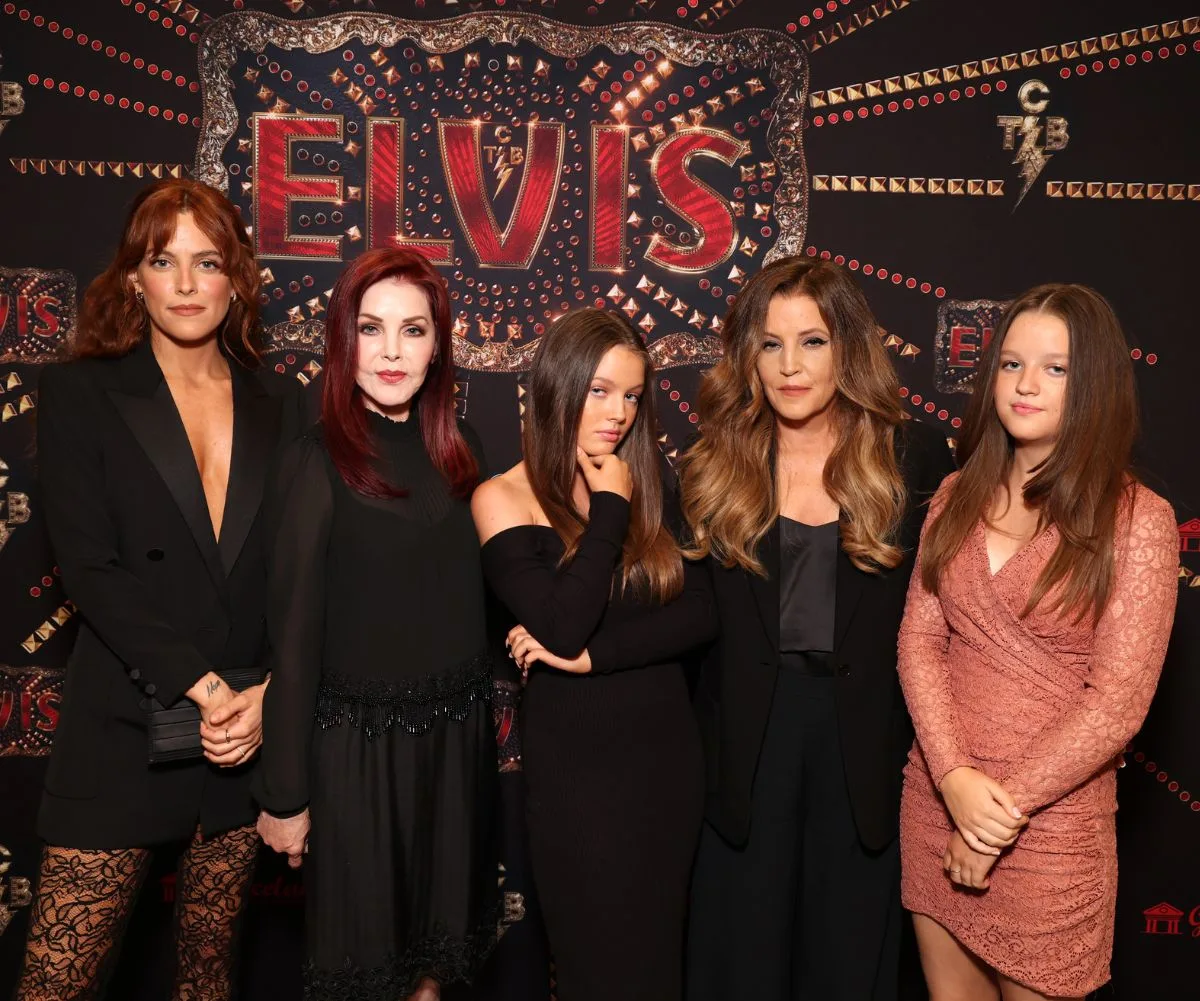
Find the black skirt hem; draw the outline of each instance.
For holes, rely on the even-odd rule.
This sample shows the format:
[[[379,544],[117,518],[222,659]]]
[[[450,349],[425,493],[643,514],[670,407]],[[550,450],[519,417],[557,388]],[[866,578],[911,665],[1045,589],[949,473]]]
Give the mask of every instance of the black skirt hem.
[[[419,987],[423,978],[429,977],[443,987],[459,984],[470,986],[498,940],[500,909],[498,902],[489,907],[473,934],[458,938],[440,930],[413,943],[402,956],[392,957],[384,964],[372,967],[359,967],[348,957],[343,966],[336,969],[320,967],[310,961],[304,968],[304,1001],[394,1001],[408,997]]]

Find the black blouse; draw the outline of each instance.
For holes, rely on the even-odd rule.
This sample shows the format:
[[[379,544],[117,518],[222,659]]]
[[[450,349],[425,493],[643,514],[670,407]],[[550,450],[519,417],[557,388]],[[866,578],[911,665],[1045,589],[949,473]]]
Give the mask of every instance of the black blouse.
[[[426,453],[415,411],[407,422],[395,422],[369,411],[381,473],[408,492],[404,498],[369,498],[348,489],[326,451],[319,426],[297,441],[282,457],[268,511],[271,538],[267,624],[273,650],[273,671],[264,709],[264,743],[256,796],[265,809],[279,815],[298,812],[308,801],[308,763],[314,725],[338,725],[346,715],[368,740],[394,724],[420,734],[440,715],[456,715],[490,692],[483,586],[478,542],[467,500],[454,497]],[[466,425],[459,425],[481,466],[483,456],[476,437]]]
[[[837,553],[840,542],[838,521],[813,526],[781,516],[780,605],[780,652],[785,653],[832,651],[834,646],[834,621]]]

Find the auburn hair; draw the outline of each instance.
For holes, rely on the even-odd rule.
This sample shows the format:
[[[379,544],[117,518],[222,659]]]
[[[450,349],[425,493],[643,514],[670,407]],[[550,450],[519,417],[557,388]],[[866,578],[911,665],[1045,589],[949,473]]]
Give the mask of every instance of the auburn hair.
[[[130,276],[147,257],[161,253],[174,236],[179,214],[188,213],[220,255],[221,269],[229,278],[236,294],[218,336],[227,354],[250,369],[258,365],[261,333],[258,312],[260,279],[252,244],[238,211],[225,195],[204,183],[189,179],[165,179],[142,189],[132,202],[115,256],[105,270],[87,287],[81,304],[73,352],[76,357],[112,357],[126,354],[144,339],[150,327],[145,307],[135,295]]]
[[[574,557],[587,521],[572,504],[572,492],[577,472],[577,436],[587,395],[599,363],[609,350],[620,347],[637,354],[644,367],[643,391],[633,424],[615,451],[629,466],[633,483],[630,524],[623,547],[623,585],[637,588],[653,599],[664,603],[680,593],[683,583],[682,559],[678,543],[663,521],[663,481],[658,448],[652,362],[642,340],[624,316],[593,307],[569,312],[555,321],[543,336],[528,376],[523,444],[525,467],[534,495],[565,546],[564,564]]]
[[[366,290],[383,280],[410,283],[423,291],[428,300],[434,327],[435,346],[433,358],[414,402],[425,450],[455,496],[467,498],[478,482],[478,463],[458,427],[454,398],[454,367],[451,336],[450,303],[444,279],[424,256],[412,250],[383,247],[363,252],[346,267],[332,289],[326,315],[324,377],[321,413],[327,450],[347,486],[364,495],[378,497],[405,496],[404,486],[387,482],[376,466],[378,453],[371,436],[365,405],[357,382],[358,356],[358,313]]]
[[[936,594],[941,574],[982,518],[987,523],[1000,490],[1007,494],[1015,443],[1001,423],[993,397],[1005,337],[1017,317],[1032,310],[1062,319],[1069,334],[1068,372],[1061,421],[1053,450],[1023,485],[1023,502],[1039,511],[1039,533],[1053,524],[1061,536],[1056,549],[1033,586],[1022,615],[1027,614],[1054,590],[1052,609],[1080,620],[1090,612],[1097,620],[1108,602],[1114,579],[1114,537],[1123,505],[1130,511],[1137,482],[1129,467],[1138,424],[1136,392],[1128,345],[1113,309],[1098,292],[1078,284],[1043,284],[1024,293],[1010,305],[980,358],[957,450],[960,472],[948,489],[945,502],[927,530],[921,548],[922,580],[926,588]]]
[[[682,460],[682,507],[694,537],[687,556],[712,556],[723,565],[766,575],[756,549],[779,515],[780,500],[775,473],[777,421],[757,372],[769,305],[776,296],[807,296],[814,300],[831,336],[836,388],[832,413],[837,441],[822,471],[825,490],[839,506],[841,546],[856,567],[870,573],[897,566],[904,556],[895,539],[907,497],[896,454],[896,433],[904,417],[899,401],[899,382],[879,335],[879,329],[863,293],[844,268],[825,260],[792,255],[767,265],[745,284],[727,316],[722,329],[724,356],[703,378],[697,400],[702,434]]]

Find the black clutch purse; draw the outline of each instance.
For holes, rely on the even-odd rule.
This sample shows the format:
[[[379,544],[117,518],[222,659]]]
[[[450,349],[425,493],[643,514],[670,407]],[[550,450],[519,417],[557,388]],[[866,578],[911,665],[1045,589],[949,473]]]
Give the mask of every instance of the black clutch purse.
[[[170,706],[164,706],[151,696],[143,700],[142,705],[147,719],[149,759],[150,765],[203,757],[200,730],[201,717],[198,705],[185,696]],[[226,670],[219,673],[223,680],[234,690],[239,692],[264,681],[265,673],[259,666]]]

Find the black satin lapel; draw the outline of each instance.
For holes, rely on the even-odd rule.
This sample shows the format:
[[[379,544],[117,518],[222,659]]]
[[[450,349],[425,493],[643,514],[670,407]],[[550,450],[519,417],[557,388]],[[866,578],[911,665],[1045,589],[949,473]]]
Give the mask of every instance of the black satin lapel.
[[[126,424],[162,478],[188,525],[215,584],[224,590],[224,578],[203,488],[185,429],[165,381],[161,381],[150,396],[110,390],[108,394]]]
[[[855,567],[839,544],[836,565],[834,638],[834,649],[838,650],[848,629],[860,600],[868,575]]]
[[[278,406],[248,375],[236,373],[234,377],[234,429],[230,470],[221,532],[218,545],[222,567],[226,576],[231,573],[260,508],[268,465],[278,432]]]
[[[748,574],[750,584],[766,635],[770,641],[772,650],[778,651],[780,641],[780,527],[777,519],[760,544],[758,554],[767,574],[766,578],[753,574]]]

